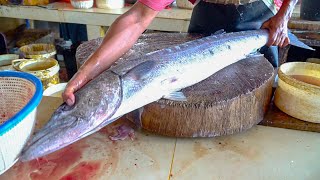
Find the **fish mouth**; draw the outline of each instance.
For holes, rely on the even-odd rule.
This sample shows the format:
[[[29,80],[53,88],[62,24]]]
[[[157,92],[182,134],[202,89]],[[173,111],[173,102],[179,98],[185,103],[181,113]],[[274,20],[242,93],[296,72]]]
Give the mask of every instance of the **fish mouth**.
[[[72,117],[72,122],[66,123],[65,123],[61,126],[53,128],[46,128],[36,133],[29,143],[25,146],[19,158],[22,162],[30,161],[31,160],[44,156],[64,147],[65,147],[80,139],[82,133],[86,133],[83,128],[82,130],[77,129],[77,119],[76,117]],[[72,139],[74,140],[69,140]]]
[[[65,147],[97,131],[112,122],[110,118],[116,113],[122,102],[123,94],[122,81],[120,76],[112,72],[108,72],[107,77],[112,83],[102,85],[106,89],[111,89],[112,97],[105,95],[104,89],[99,88],[98,82],[89,87],[85,87],[75,94],[79,99],[82,98],[81,102],[76,102],[72,107],[64,103],[54,112],[51,118],[45,126],[33,136],[24,148],[19,158],[23,162],[29,161],[49,154]],[[85,97],[85,93],[98,99],[95,104],[91,104],[89,109],[87,104],[88,100]],[[88,113],[83,113],[83,111],[90,112]],[[100,89],[98,92],[97,89]]]
[[[79,118],[75,117],[71,117],[73,121],[65,122],[58,126],[45,128],[41,130],[34,135],[31,140],[24,148],[19,158],[20,162],[25,162],[45,156],[63,148],[83,138],[96,132],[105,126],[113,122],[109,118],[103,121],[95,126],[88,128],[88,124],[78,125]],[[58,121],[65,121],[62,119]]]

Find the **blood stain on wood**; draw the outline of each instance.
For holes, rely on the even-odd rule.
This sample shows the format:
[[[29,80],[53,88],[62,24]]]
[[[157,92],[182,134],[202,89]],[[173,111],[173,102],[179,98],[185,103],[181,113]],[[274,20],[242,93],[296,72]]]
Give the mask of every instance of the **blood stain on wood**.
[[[96,177],[101,169],[101,162],[81,162],[81,163],[76,166],[77,167],[72,168],[71,172],[61,178],[60,180],[89,180]]]
[[[259,159],[260,155],[260,153],[254,148],[249,146],[245,146],[247,145],[241,141],[236,141],[229,137],[226,137],[223,141],[217,142],[218,141],[213,141],[216,150],[221,151],[232,152],[232,153],[250,160],[255,160]]]
[[[70,145],[56,152],[40,158],[27,162],[19,162],[8,171],[0,177],[0,180],[10,179],[13,180],[17,179],[18,180],[24,179],[39,180],[55,180],[66,174],[68,170],[74,166],[78,162],[81,160],[83,151],[89,146],[83,141],[78,141],[78,142]]]
[[[197,141],[194,143],[193,150],[195,154],[195,157],[198,159],[202,158],[202,157],[207,155],[209,153],[207,148],[200,143],[202,142]]]

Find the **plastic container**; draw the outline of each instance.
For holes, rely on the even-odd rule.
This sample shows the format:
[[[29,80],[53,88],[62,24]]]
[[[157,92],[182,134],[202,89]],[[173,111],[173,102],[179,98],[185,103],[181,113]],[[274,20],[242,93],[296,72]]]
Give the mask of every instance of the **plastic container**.
[[[81,9],[88,9],[93,7],[94,1],[92,0],[71,0],[71,3],[74,8]]]
[[[126,0],[96,0],[96,2],[97,8],[110,9],[119,9],[124,7],[125,1]]]
[[[52,44],[29,44],[31,45],[26,45],[21,47],[19,50],[23,57],[33,59],[51,58],[52,58],[55,56],[56,52],[55,46]]]
[[[29,138],[33,130],[35,124],[36,118],[36,109],[40,102],[42,97],[42,88],[41,81],[33,75],[26,73],[22,72],[6,71],[2,71],[0,74],[0,122],[0,158],[0,174],[1,174],[11,167],[17,161],[22,150]]]
[[[28,6],[36,6],[43,5],[47,5],[52,2],[54,2],[54,0],[23,0],[23,5]]]
[[[303,62],[292,62],[290,63],[286,63],[280,66],[278,73],[279,78],[278,81],[278,86],[276,90],[275,95],[274,101],[276,106],[282,111],[289,115],[302,120],[315,123],[320,123],[320,66],[319,64]]]
[[[11,65],[12,61],[12,60],[19,59],[19,55],[13,54],[2,54],[4,55],[0,55],[0,66],[4,66]]]
[[[43,96],[59,97],[61,98],[62,96],[62,94],[67,84],[68,83],[61,83],[59,84],[53,85],[49,87],[43,92]]]
[[[14,60],[12,66],[19,71],[30,73],[36,76],[41,80],[43,87],[44,90],[50,86],[56,84],[60,83],[59,75],[60,65],[59,67],[58,61],[52,58],[48,58],[50,59],[22,59]]]
[[[308,58],[306,61],[306,62],[313,63],[320,64],[320,58]]]

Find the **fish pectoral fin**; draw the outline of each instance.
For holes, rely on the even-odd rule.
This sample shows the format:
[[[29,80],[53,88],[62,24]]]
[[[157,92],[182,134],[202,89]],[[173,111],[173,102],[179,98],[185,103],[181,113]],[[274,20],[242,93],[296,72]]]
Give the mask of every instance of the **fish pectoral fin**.
[[[175,91],[177,92],[172,92],[169,94],[162,97],[165,99],[176,101],[187,101],[187,97],[180,91]]]

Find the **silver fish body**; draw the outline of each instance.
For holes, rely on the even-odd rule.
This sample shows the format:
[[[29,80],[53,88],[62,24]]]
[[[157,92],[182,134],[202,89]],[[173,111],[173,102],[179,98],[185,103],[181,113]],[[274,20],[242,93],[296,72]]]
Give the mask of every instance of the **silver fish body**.
[[[184,88],[195,84],[207,78],[221,69],[242,59],[267,43],[268,37],[268,32],[264,30],[252,30],[254,31],[239,32],[207,37],[181,44],[181,45],[154,52],[139,59],[138,65],[131,67],[124,63],[110,69],[122,77],[123,88],[123,97],[121,105],[111,119],[116,118],[150,103],[158,100],[166,96],[170,96],[170,93],[178,91]]]
[[[253,30],[243,32],[229,33],[221,35],[215,35],[198,39],[175,46],[150,53],[131,61],[120,63],[106,71],[90,82],[83,88],[76,92],[76,102],[74,106],[70,107],[65,104],[61,105],[52,116],[48,123],[38,132],[35,135],[24,149],[20,158],[23,161],[28,161],[49,154],[93,133],[122,116],[143,106],[156,101],[182,89],[195,84],[207,78],[219,70],[244,58],[252,52],[265,45],[268,39],[268,32],[265,30]]]

